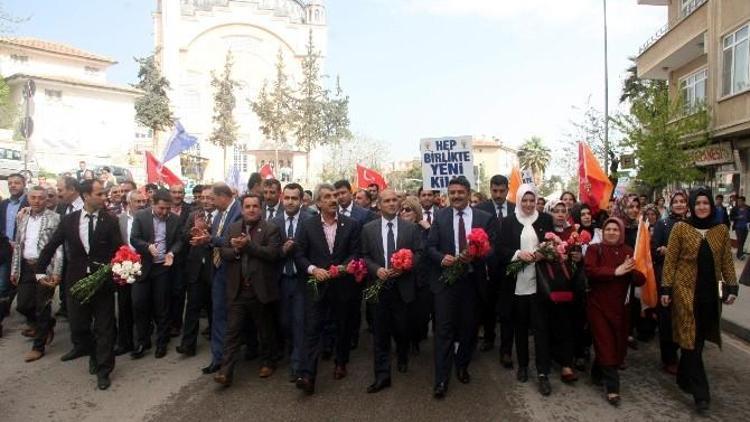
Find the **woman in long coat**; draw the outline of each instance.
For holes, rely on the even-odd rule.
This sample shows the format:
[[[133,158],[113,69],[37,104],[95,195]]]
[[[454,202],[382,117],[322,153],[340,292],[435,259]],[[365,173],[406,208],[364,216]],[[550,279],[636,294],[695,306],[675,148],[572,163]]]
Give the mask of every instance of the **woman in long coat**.
[[[587,300],[587,312],[593,338],[595,357],[592,369],[592,378],[596,384],[604,383],[609,404],[616,405],[620,403],[619,376],[618,370],[623,363],[626,355],[629,326],[629,315],[625,302],[631,284],[642,285],[645,281],[643,275],[634,270],[633,249],[625,243],[625,228],[623,222],[617,218],[608,218],[603,225],[603,242],[589,247],[585,256],[584,265],[589,284],[589,290]]]
[[[662,294],[661,301],[663,306],[672,305],[673,337],[681,350],[676,383],[686,392],[693,395],[697,412],[702,413],[709,411],[710,393],[702,357],[705,340],[721,345],[720,319],[722,302],[731,305],[735,301],[738,291],[738,286],[732,258],[728,227],[716,220],[712,194],[708,189],[700,188],[691,192],[689,200],[690,218],[675,225],[669,238],[663,271]]]

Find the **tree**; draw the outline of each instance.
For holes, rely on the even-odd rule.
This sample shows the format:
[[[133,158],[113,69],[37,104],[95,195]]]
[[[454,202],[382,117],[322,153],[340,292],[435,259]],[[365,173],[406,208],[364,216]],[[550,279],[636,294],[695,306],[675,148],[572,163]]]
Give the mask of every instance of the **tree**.
[[[152,131],[152,147],[153,153],[157,153],[158,143],[158,132],[170,128],[174,121],[167,92],[170,87],[168,80],[162,75],[155,58],[158,51],[147,57],[134,59],[140,66],[138,76],[139,82],[132,86],[144,92],[144,94],[135,100],[136,119],[138,123]]]
[[[605,116],[601,111],[592,106],[589,98],[583,107],[575,106],[571,108],[580,114],[569,121],[570,127],[564,134],[561,140],[561,147],[553,159],[554,167],[562,169],[564,175],[577,175],[578,167],[579,142],[586,142],[603,166],[606,148],[604,140],[605,126]],[[613,140],[616,136],[612,132],[612,125],[610,125],[610,143],[609,147],[610,157],[617,152],[619,141]],[[621,136],[618,132],[617,136]]]
[[[324,109],[324,123],[325,127],[326,143],[331,144],[335,144],[343,140],[348,140],[352,138],[352,134],[349,128],[350,124],[348,113],[349,97],[344,95],[340,82],[340,76],[336,77],[336,88],[334,97],[328,100]]]
[[[562,178],[558,175],[553,175],[547,179],[539,189],[539,194],[544,197],[547,197],[552,194],[556,192],[562,191],[565,185]]]
[[[0,128],[11,129],[18,115],[18,109],[11,97],[10,92],[10,88],[7,84],[2,76],[0,76]]]
[[[236,99],[234,93],[234,89],[239,85],[238,82],[232,79],[233,57],[231,51],[228,51],[226,56],[223,73],[218,76],[212,70],[211,74],[212,78],[211,85],[215,90],[214,95],[214,114],[212,120],[215,126],[211,135],[208,140],[215,145],[223,148],[223,174],[227,174],[227,148],[233,146],[237,138],[238,125],[235,120],[233,113],[236,103]]]
[[[288,78],[285,72],[284,57],[280,49],[277,55],[276,76],[270,91],[267,80],[260,91],[256,100],[251,102],[252,109],[260,119],[260,129],[265,136],[274,141],[277,149],[287,147],[288,135],[293,129],[294,96],[291,89],[288,85]]]
[[[0,3],[0,34],[12,32],[13,27],[17,24],[25,21],[30,18],[19,18],[12,15],[4,10],[2,3]]]
[[[672,183],[697,181],[703,174],[695,165],[688,150],[704,145],[708,140],[709,116],[705,107],[686,108],[679,98],[673,101],[669,97],[669,90],[666,81],[654,81],[641,81],[637,89],[632,89],[628,97],[630,104],[630,113],[617,116],[615,120],[616,126],[625,134],[624,145],[634,150],[638,175],[638,179],[653,190],[662,188]]]
[[[332,144],[327,147],[328,153],[323,164],[323,171],[320,178],[325,181],[331,182],[342,179],[353,180],[356,174],[356,165],[360,164],[382,173],[383,166],[385,165],[385,160],[388,155],[386,145],[381,141],[360,135],[352,139],[348,139],[338,143]]]
[[[534,183],[540,187],[544,174],[551,159],[551,154],[549,149],[544,146],[541,138],[534,136],[525,141],[521,146],[518,153],[519,163],[522,168],[529,169],[533,175]]]

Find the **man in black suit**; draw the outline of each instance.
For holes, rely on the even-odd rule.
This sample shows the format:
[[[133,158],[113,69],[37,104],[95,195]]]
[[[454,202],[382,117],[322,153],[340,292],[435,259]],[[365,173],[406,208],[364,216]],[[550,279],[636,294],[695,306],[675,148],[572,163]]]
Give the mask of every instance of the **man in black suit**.
[[[493,349],[496,336],[495,329],[499,316],[500,324],[500,361],[507,368],[512,369],[512,359],[513,333],[511,313],[513,293],[512,288],[512,283],[505,283],[505,266],[500,264],[498,259],[493,263],[488,263],[489,279],[481,283],[481,296],[486,299],[482,302],[480,319],[484,334],[483,342],[480,348],[481,351],[488,351]],[[507,178],[502,175],[495,175],[490,180],[490,191],[492,199],[478,205],[477,209],[485,211],[495,216],[497,233],[499,233],[504,219],[515,212],[515,205],[507,201],[509,183]]]
[[[337,213],[338,207],[333,186],[325,183],[316,188],[316,202],[321,214],[304,222],[298,230],[295,257],[298,272],[306,274],[318,281],[316,296],[313,289],[308,289],[305,304],[306,355],[296,386],[308,394],[314,393],[318,362],[321,352],[321,341],[325,316],[330,312],[335,318],[336,327],[335,362],[334,379],[343,379],[347,374],[346,366],[349,359],[352,329],[351,325],[359,311],[361,290],[351,275],[342,275],[334,278],[329,271],[331,266],[347,265],[351,261],[357,258],[360,238],[360,226],[355,220]]]
[[[468,207],[471,189],[470,183],[465,177],[460,176],[449,181],[448,194],[451,206],[440,211],[434,219],[428,238],[427,253],[434,264],[442,266],[443,272],[460,261],[468,267],[465,273],[451,286],[446,285],[439,277],[432,281],[435,305],[435,381],[434,396],[441,399],[445,396],[454,361],[458,380],[465,384],[471,381],[468,367],[476,345],[479,296],[480,283],[487,277],[486,262],[493,262],[493,252],[488,257],[475,260],[464,253],[468,244],[467,236],[473,228],[481,228],[487,233],[491,245],[495,245],[496,232],[494,219],[490,213]],[[460,343],[456,351],[454,346],[455,342]]]
[[[367,393],[374,393],[391,386],[391,337],[395,338],[398,358],[397,362],[398,372],[405,373],[408,367],[409,339],[408,308],[416,299],[416,274],[412,271],[404,272],[391,266],[391,257],[395,252],[404,249],[412,250],[413,256],[413,263],[415,267],[419,264],[422,252],[421,232],[418,226],[405,220],[398,218],[398,198],[395,191],[387,189],[380,193],[380,210],[383,217],[370,222],[363,227],[361,239],[362,255],[366,262],[372,280],[382,280],[384,285],[378,296],[374,311],[374,355],[375,382],[367,388]]]
[[[16,230],[17,215],[20,210],[28,206],[25,190],[26,180],[24,176],[20,174],[10,174],[7,180],[10,197],[3,200],[0,204],[0,337],[2,337],[2,320],[9,315],[11,306],[16,293],[16,288],[10,282],[11,261]]]
[[[296,183],[292,183],[285,186],[283,190],[283,202],[284,212],[276,216],[273,221],[281,229],[282,247],[281,275],[280,284],[280,304],[279,320],[281,340],[288,343],[291,347],[290,368],[290,379],[294,382],[298,378],[303,356],[304,338],[305,281],[303,277],[305,273],[297,271],[294,261],[294,256],[297,245],[295,239],[301,224],[314,215],[301,208],[303,193],[302,187]]]
[[[169,323],[170,337],[175,337],[179,336],[183,323],[183,316],[185,308],[186,285],[185,263],[187,256],[187,248],[183,248],[181,252],[175,256],[174,264],[170,272],[171,284],[170,300]],[[177,216],[180,229],[184,228],[186,224],[191,211],[191,206],[184,201],[185,193],[185,187],[181,184],[176,184],[169,187],[169,192],[172,197],[172,203],[171,212]]]
[[[205,185],[200,193],[200,202],[204,208],[193,212],[188,219],[182,233],[184,245],[189,245],[185,265],[185,272],[187,291],[187,303],[181,344],[175,348],[177,352],[186,356],[194,356],[196,352],[197,341],[200,323],[200,311],[206,307],[208,314],[209,328],[211,324],[211,287],[212,265],[212,248],[206,243],[200,243],[200,239],[209,237],[214,218],[218,214],[215,209],[213,190],[210,185]]]
[[[135,215],[130,237],[131,244],[141,256],[142,276],[133,284],[132,291],[133,310],[136,329],[136,346],[130,356],[135,359],[141,358],[151,346],[151,320],[155,321],[157,334],[155,358],[165,357],[169,338],[169,302],[171,289],[170,272],[175,258],[182,250],[182,241],[178,217],[171,212],[172,198],[168,191],[161,189],[154,194],[152,207],[139,211]]]
[[[40,254],[37,264],[37,273],[42,273],[41,269],[47,268],[57,248],[63,244],[66,245],[65,257],[66,265],[65,276],[68,289],[76,282],[96,271],[101,264],[110,262],[118,249],[123,244],[117,219],[103,209],[107,197],[100,181],[88,180],[81,183],[80,190],[84,203],[83,209],[66,215],[49,241]],[[68,293],[67,297],[69,320],[74,349],[60,358],[64,361],[70,360],[90,354],[89,369],[91,374],[96,374],[98,388],[104,390],[110,386],[109,375],[114,367],[115,312],[114,291],[114,283],[105,281],[90,301],[82,304]],[[90,333],[93,318],[93,339]]]
[[[55,211],[62,217],[68,214],[81,209],[83,206],[83,201],[79,192],[79,182],[75,177],[65,176],[57,179],[57,186],[59,201]],[[55,316],[67,317],[67,300],[65,294],[67,290],[65,283],[65,265],[63,262],[63,271],[61,288],[59,290],[60,307]]]
[[[254,194],[247,194],[240,199],[242,207],[242,219],[229,226],[229,244],[221,249],[221,254],[227,266],[227,276],[226,297],[228,304],[228,320],[222,366],[214,378],[217,383],[227,386],[231,384],[245,323],[248,317],[252,319],[257,330],[260,341],[260,351],[261,365],[259,376],[265,379],[273,374],[276,364],[276,343],[275,303],[279,298],[279,288],[278,281],[280,273],[278,261],[281,256],[281,236],[279,228],[271,222],[262,220],[262,198]]]
[[[283,210],[280,198],[281,194],[281,185],[279,181],[275,179],[268,179],[263,181],[262,185],[263,189],[263,219],[266,220],[271,221],[283,212]]]

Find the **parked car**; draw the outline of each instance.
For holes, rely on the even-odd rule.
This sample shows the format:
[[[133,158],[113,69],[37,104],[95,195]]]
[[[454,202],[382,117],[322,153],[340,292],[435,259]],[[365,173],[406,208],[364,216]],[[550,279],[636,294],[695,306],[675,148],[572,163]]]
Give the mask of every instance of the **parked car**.
[[[24,171],[24,161],[23,152],[21,148],[13,146],[0,146],[0,179],[6,179],[11,174],[17,173],[24,174],[27,179],[39,173],[38,164],[33,160],[29,160],[28,165],[28,169]]]
[[[89,167],[94,173],[96,178],[100,176],[102,168],[107,167],[112,171],[112,173],[117,179],[118,183],[129,180],[131,181],[134,180],[131,172],[128,168],[119,166],[111,165],[97,164]],[[79,169],[74,169],[67,171],[60,174],[60,175],[71,174],[74,178],[78,170]]]

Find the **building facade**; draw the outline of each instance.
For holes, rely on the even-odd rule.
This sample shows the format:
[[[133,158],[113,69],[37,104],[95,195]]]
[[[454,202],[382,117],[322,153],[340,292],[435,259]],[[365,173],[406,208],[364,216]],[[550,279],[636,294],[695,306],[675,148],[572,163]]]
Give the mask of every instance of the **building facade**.
[[[311,35],[316,50],[325,58],[327,47],[326,11],[322,1],[280,0],[158,0],[155,15],[155,42],[162,71],[171,84],[170,98],[175,114],[187,131],[198,138],[200,144],[181,158],[182,169],[175,168],[177,160],[166,164],[190,179],[208,181],[225,179],[229,169],[236,166],[243,180],[267,163],[272,165],[276,178],[310,184],[320,172],[321,159],[316,159],[318,152],[314,152],[309,156],[291,145],[276,145],[265,137],[259,129],[259,120],[252,110],[251,104],[266,81],[271,82],[275,79],[277,57],[280,51],[283,57],[291,88],[296,88],[301,78],[301,60],[305,56],[307,43]],[[223,149],[212,145],[208,140],[213,129],[212,117],[214,113],[214,90],[211,85],[212,73],[221,74],[228,51],[232,54],[234,61],[232,76],[240,85],[235,91],[236,105],[234,116],[239,126],[237,143],[227,153],[227,169],[224,168]],[[310,163],[311,181],[305,180],[308,159]],[[168,134],[162,135],[161,149]]]
[[[668,6],[668,23],[642,46],[637,59],[638,74],[640,78],[668,81],[671,98],[681,98],[687,107],[702,104],[706,105],[711,119],[709,130],[712,144],[694,153],[696,164],[707,169],[707,181],[718,192],[726,193],[737,192],[744,194],[750,193],[750,0],[638,0],[638,4]]]
[[[11,95],[24,115],[26,109],[23,91],[29,80],[33,80],[36,88],[29,110],[29,115],[33,120],[33,132],[29,140],[28,154],[41,170],[54,173],[76,169],[81,159],[92,165],[113,165],[129,167],[138,162],[136,147],[139,129],[135,122],[134,102],[141,92],[130,87],[112,84],[107,81],[107,69],[116,63],[112,59],[59,43],[24,37],[0,37],[0,74],[11,88]]]

